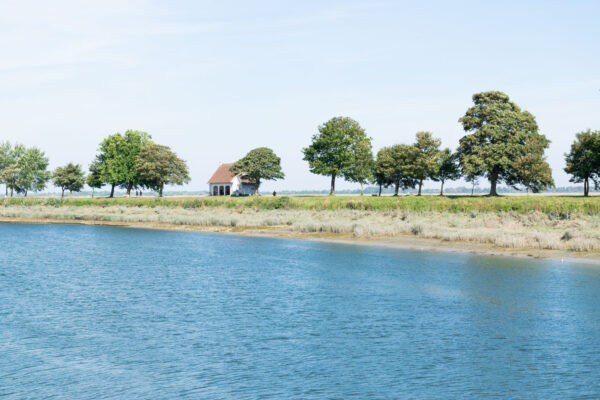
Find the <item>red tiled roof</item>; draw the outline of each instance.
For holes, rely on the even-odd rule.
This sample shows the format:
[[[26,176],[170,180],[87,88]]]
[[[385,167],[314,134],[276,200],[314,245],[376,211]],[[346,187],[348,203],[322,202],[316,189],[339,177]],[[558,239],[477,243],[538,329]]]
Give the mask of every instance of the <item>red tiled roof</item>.
[[[233,181],[233,177],[235,176],[229,169],[234,163],[222,163],[218,168],[211,177],[207,183],[229,183]]]

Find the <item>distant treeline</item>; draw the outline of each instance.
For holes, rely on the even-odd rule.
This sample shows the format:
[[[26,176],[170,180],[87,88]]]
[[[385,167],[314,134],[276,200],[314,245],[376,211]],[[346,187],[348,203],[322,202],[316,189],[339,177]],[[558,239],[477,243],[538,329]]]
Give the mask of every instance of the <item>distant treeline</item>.
[[[441,147],[441,140],[426,131],[416,133],[414,142],[410,144],[397,144],[381,148],[374,157],[371,139],[357,121],[347,117],[335,117],[321,125],[309,144],[302,152],[311,172],[331,178],[329,194],[334,195],[336,178],[360,184],[360,193],[417,193],[433,193],[432,189],[422,190],[425,180],[440,182],[439,194],[443,196],[445,183],[462,179],[472,184],[470,188],[446,189],[451,193],[481,193],[484,189],[477,188],[480,179],[489,180],[489,194],[494,196],[501,192],[520,191],[535,192],[556,191],[551,169],[544,154],[551,142],[540,132],[534,115],[521,109],[502,92],[490,91],[473,95],[473,104],[459,120],[467,134],[459,140],[457,151]],[[97,154],[86,173],[81,166],[73,163],[48,171],[49,158],[37,147],[28,148],[20,144],[0,143],[0,182],[6,185],[6,196],[43,191],[50,181],[64,193],[80,192],[86,183],[93,191],[106,185],[110,187],[109,197],[114,197],[116,187],[125,190],[126,196],[148,189],[155,191],[162,197],[165,185],[181,185],[190,181],[187,165],[169,147],[155,143],[147,132],[128,130],[124,134],[118,133],[109,136],[100,143]],[[567,154],[565,171],[571,175],[570,182],[583,183],[584,197],[589,195],[591,182],[597,191],[600,187],[600,131],[587,130],[576,134],[576,139]],[[257,194],[262,181],[284,179],[280,158],[270,148],[259,147],[252,150],[230,167],[231,172],[253,183]],[[364,187],[370,184],[375,184],[377,189]],[[308,193],[323,193],[328,191],[309,191]]]
[[[26,197],[30,191],[38,192],[44,190],[50,181],[62,191],[61,198],[66,191],[79,193],[86,183],[92,190],[92,197],[95,189],[108,184],[111,188],[109,196],[113,198],[116,186],[125,189],[128,197],[133,189],[145,188],[155,190],[161,197],[165,184],[184,184],[190,180],[186,163],[167,147],[153,142],[150,135],[144,132],[128,130],[123,134],[117,133],[106,138],[100,144],[97,155],[90,165],[87,175],[79,164],[69,163],[52,171],[47,170],[49,162],[48,157],[37,147],[27,148],[21,144],[0,143],[0,182],[5,184],[7,196],[13,197],[13,193],[21,193]]]
[[[474,192],[479,179],[487,179],[489,183],[489,194],[495,196],[500,191],[499,184],[503,183],[512,189],[536,192],[551,190],[555,186],[550,167],[546,160],[545,151],[551,142],[539,130],[534,116],[527,111],[522,110],[502,92],[492,91],[473,95],[474,104],[459,120],[467,134],[460,139],[456,152],[440,148],[441,141],[429,132],[417,132],[414,144],[397,144],[380,149],[374,158],[371,139],[357,121],[346,117],[336,117],[319,126],[319,132],[313,136],[311,145],[303,149],[304,160],[308,161],[311,172],[331,177],[330,194],[334,194],[336,178],[341,177],[347,181],[359,183],[362,189],[366,184],[373,183],[379,186],[378,194],[383,193],[385,188],[393,187],[395,194],[410,192],[417,188],[417,195],[421,195],[424,180],[440,181],[439,194],[443,195],[444,183],[462,178],[473,185],[468,191]],[[588,197],[591,180],[597,190],[600,183],[600,132],[588,130],[577,134],[570,151],[566,156],[566,172],[572,175],[571,181],[584,184],[584,195]]]

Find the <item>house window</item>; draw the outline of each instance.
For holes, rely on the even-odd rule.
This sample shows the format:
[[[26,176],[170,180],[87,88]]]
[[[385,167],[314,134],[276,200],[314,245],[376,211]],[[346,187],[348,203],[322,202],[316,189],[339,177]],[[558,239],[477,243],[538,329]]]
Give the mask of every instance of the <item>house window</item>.
[[[213,196],[218,196],[218,186],[213,186]]]
[[[224,195],[224,186],[219,186],[219,195],[222,195],[220,196]]]
[[[230,194],[230,186],[226,186],[225,189],[225,195],[229,196]]]

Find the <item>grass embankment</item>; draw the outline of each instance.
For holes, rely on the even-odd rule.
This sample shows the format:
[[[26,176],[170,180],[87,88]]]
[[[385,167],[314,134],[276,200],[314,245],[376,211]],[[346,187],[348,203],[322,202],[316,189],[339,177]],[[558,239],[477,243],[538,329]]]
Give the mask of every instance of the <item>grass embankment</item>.
[[[0,200],[0,220],[37,222],[84,221],[98,221],[104,223],[226,232],[265,233],[278,236],[375,240],[382,240],[400,245],[416,240],[434,240],[432,247],[444,246],[465,247],[482,246],[491,251],[497,250],[537,255],[547,251],[574,252],[587,255],[598,255],[600,251],[600,198],[530,196],[484,197],[436,197],[432,196],[380,197],[265,197],[227,198],[192,197],[91,199],[87,198],[56,199],[40,198],[17,198]]]
[[[600,215],[600,197],[592,198],[557,196],[520,196],[486,197],[452,196],[443,197],[433,196],[368,197],[346,196],[327,197],[323,196],[254,196],[241,198],[223,197],[190,197],[104,198],[66,198],[62,200],[54,198],[4,198],[0,204],[6,206],[95,206],[106,207],[113,206],[136,207],[177,207],[188,209],[211,207],[219,207],[241,209],[272,210],[345,210],[388,211],[392,210],[416,212],[467,213],[514,213],[523,214],[538,212],[560,218],[568,218],[572,215]]]

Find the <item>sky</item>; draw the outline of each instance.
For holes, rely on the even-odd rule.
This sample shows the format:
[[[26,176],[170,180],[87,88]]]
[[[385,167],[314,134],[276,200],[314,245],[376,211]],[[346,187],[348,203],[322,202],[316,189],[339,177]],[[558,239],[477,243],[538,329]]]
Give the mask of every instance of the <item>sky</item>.
[[[71,161],[89,166],[103,137],[130,129],[147,131],[157,143],[168,145],[188,163],[192,180],[184,190],[207,190],[207,181],[220,162],[234,162],[255,147],[268,146],[281,158],[286,180],[263,183],[264,190],[328,189],[329,178],[310,173],[301,153],[321,123],[337,115],[356,119],[373,139],[374,150],[397,143],[411,143],[417,131],[429,131],[441,139],[443,146],[455,149],[464,132],[457,121],[472,104],[471,95],[481,91],[500,90],[536,117],[541,132],[552,141],[547,154],[557,186],[570,185],[564,171],[564,155],[579,130],[600,129],[600,2],[596,1],[326,1],[112,1],[12,1],[0,0],[0,139],[39,147],[48,155],[51,169]],[[337,189],[351,189],[359,186],[338,180]],[[425,188],[437,187],[439,183],[427,182]]]

